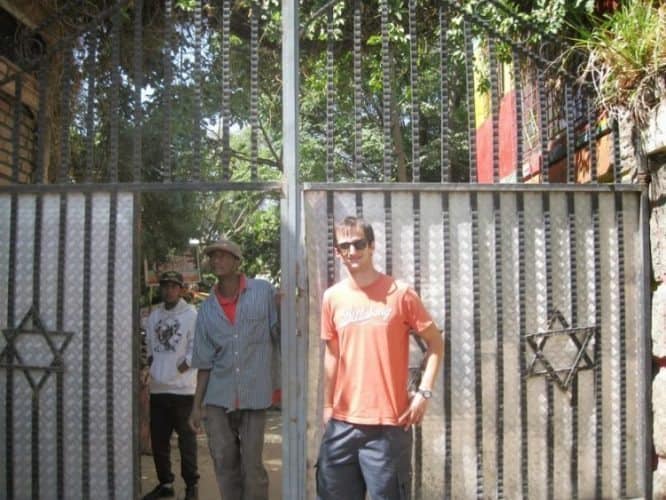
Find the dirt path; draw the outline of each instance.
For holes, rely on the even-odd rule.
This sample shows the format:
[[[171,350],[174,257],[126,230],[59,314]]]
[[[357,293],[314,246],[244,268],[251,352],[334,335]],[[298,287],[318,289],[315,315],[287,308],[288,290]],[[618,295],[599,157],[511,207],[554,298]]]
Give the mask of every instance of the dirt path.
[[[276,411],[269,411],[267,421],[264,454],[264,460],[269,476],[269,500],[282,500],[281,492],[282,484],[281,478],[282,462],[282,438],[281,413]],[[209,453],[205,434],[200,434],[198,438],[198,462],[200,477],[200,489],[199,500],[220,500]],[[152,456],[148,455],[141,455],[141,495],[151,490],[157,482]],[[172,439],[172,470],[177,477],[175,482],[176,494],[176,500],[184,496],[184,484],[180,474],[180,461],[175,433]]]

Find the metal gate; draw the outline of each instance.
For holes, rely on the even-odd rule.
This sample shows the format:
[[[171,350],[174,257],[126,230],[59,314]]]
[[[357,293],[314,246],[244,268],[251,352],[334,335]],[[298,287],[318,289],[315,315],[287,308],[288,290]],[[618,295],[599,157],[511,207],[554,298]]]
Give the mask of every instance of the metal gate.
[[[0,52],[0,352],[0,387],[7,403],[0,408],[0,496],[11,498],[127,498],[138,495],[136,327],[137,323],[139,194],[152,192],[261,191],[280,196],[283,384],[283,499],[312,498],[312,466],[318,444],[321,348],[318,319],[320,293],[339,276],[332,254],[332,220],[344,214],[361,213],[376,225],[379,267],[414,284],[446,334],[446,361],[428,421],[415,432],[414,491],[416,498],[612,498],[651,495],[650,448],[648,303],[645,189],[622,183],[623,162],[617,124],[596,113],[590,92],[571,75],[557,70],[546,55],[557,56],[561,41],[546,38],[546,47],[532,48],[521,38],[508,38],[484,16],[487,12],[453,2],[280,2],[234,2],[230,0],[119,0],[104,2],[56,2],[60,9],[15,31],[17,61]],[[310,85],[299,64],[306,55],[312,71],[325,76],[325,98],[299,106]],[[239,148],[232,139],[242,125],[250,137]],[[536,28],[513,16],[519,33],[533,34]],[[1,11],[20,10],[22,2],[0,2]],[[269,129],[258,118],[281,116]],[[488,6],[503,12],[504,3],[488,0]],[[19,11],[15,19],[29,20],[32,14]]]
[[[345,189],[337,186],[311,186],[304,195],[305,241],[307,249],[311,340],[308,373],[308,464],[316,461],[320,432],[323,365],[321,343],[317,341],[320,300],[324,289],[341,273],[332,251],[332,221],[357,213],[373,224],[376,236],[375,261],[379,268],[411,284],[420,294],[445,336],[444,370],[424,424],[415,430],[414,488],[415,498],[619,498],[644,496],[649,488],[649,433],[646,425],[648,358],[645,302],[647,277],[643,257],[646,239],[640,190],[616,191],[601,187],[553,190],[514,186],[434,187],[403,185]],[[418,368],[422,353],[413,343],[412,364]]]
[[[108,498],[125,498],[135,487],[136,432],[134,423],[135,336],[134,271],[134,193],[84,193],[0,195],[0,231],[2,238],[0,277],[3,287],[0,315],[3,336],[0,340],[0,383],[5,404],[0,408],[2,453],[0,475],[3,498],[96,498],[100,492],[108,492]]]

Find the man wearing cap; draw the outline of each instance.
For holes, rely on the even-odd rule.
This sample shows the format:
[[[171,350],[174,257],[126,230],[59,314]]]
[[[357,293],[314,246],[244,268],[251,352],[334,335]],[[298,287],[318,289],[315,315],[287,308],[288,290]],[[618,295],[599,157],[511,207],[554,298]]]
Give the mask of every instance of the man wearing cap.
[[[192,408],[196,384],[196,370],[192,368],[192,353],[197,312],[195,308],[181,298],[184,283],[182,275],[175,271],[167,271],[160,276],[160,289],[163,302],[150,315],[146,324],[146,336],[148,359],[150,367],[150,425],[153,456],[159,484],[143,498],[147,500],[174,496],[174,475],[171,470],[170,451],[170,441],[173,430],[177,432],[181,461],[181,473],[186,485],[186,500],[197,499],[198,480],[196,435],[189,425],[188,420]]]
[[[199,431],[203,417],[220,493],[223,499],[244,500],[264,500],[268,498],[268,476],[262,460],[266,409],[271,406],[273,385],[271,370],[272,354],[279,338],[276,292],[270,283],[261,279],[250,279],[238,271],[242,258],[241,248],[231,240],[222,239],[205,248],[212,272],[218,277],[218,282],[205,302],[201,305],[196,324],[192,366],[198,368],[197,385],[190,423],[195,430]]]

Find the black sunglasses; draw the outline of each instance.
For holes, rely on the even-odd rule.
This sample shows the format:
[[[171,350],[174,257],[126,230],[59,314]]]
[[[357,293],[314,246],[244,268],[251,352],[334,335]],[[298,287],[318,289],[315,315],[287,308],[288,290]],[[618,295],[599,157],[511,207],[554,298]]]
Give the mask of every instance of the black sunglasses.
[[[360,239],[349,242],[344,242],[337,245],[338,250],[341,252],[347,253],[352,245],[357,250],[364,250],[368,246],[368,242],[366,238]]]

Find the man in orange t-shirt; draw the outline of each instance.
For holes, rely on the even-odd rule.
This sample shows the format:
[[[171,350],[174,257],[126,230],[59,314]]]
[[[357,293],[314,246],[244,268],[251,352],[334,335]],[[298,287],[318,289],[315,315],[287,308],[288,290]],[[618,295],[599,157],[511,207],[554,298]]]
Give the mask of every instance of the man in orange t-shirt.
[[[359,218],[349,216],[335,226],[334,241],[336,255],[346,267],[349,277],[326,290],[323,297],[321,323],[321,337],[326,343],[324,367],[325,371],[324,431],[317,468],[317,491],[319,500],[363,500],[367,492],[372,499],[404,499],[409,497],[411,469],[411,426],[422,422],[443,355],[443,343],[441,334],[415,292],[408,286],[377,270],[372,261],[375,244],[372,226]],[[408,363],[410,330],[420,336],[427,345],[424,374],[417,392],[410,395],[408,391]]]

